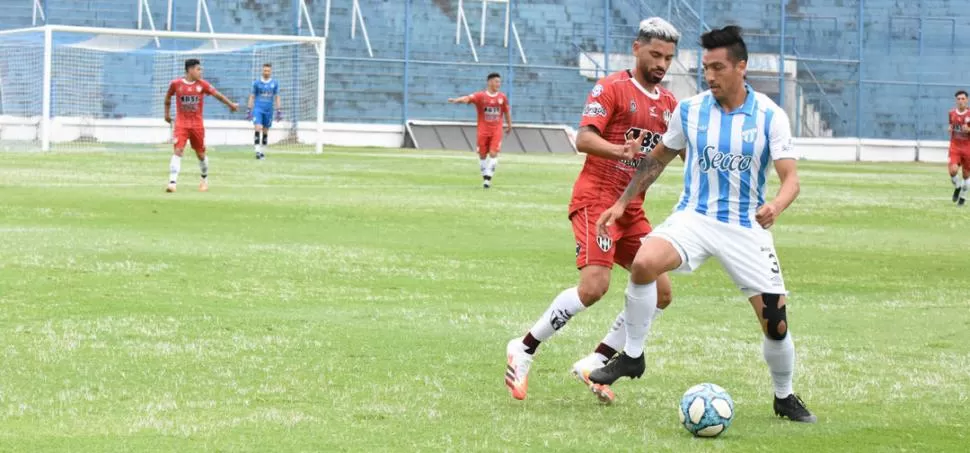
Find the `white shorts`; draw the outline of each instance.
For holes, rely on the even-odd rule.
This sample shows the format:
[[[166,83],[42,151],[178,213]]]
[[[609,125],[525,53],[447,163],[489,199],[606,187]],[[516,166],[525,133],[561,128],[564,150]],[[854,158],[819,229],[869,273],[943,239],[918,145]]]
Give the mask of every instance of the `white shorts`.
[[[771,232],[754,223],[753,228],[745,228],[738,225],[727,224],[692,211],[679,211],[672,214],[648,236],[662,238],[671,243],[678,252],[682,261],[681,265],[675,272],[690,273],[697,269],[711,256],[715,256],[743,294],[748,298],[763,293],[787,295],[781,270]]]

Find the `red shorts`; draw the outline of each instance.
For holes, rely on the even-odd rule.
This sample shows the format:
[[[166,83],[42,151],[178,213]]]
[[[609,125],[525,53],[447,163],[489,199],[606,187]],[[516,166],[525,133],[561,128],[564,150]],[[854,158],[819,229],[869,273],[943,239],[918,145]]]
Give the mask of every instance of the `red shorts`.
[[[491,152],[499,152],[501,147],[502,137],[502,132],[498,131],[490,134],[478,134],[478,153],[480,158],[483,159]]]
[[[653,230],[642,210],[628,211],[610,227],[610,238],[598,237],[596,223],[602,213],[607,208],[598,206],[590,206],[575,210],[569,215],[576,241],[577,268],[581,269],[589,265],[596,265],[612,268],[614,263],[628,269],[632,263],[641,245],[641,240]]]
[[[952,144],[949,149],[949,164],[960,166],[965,169],[970,169],[970,149],[961,147],[954,147]]]
[[[184,150],[187,141],[190,142],[192,149],[199,153],[205,152],[205,131],[204,127],[190,127],[182,128],[176,127],[174,130],[174,138],[175,142],[174,147],[177,150]]]

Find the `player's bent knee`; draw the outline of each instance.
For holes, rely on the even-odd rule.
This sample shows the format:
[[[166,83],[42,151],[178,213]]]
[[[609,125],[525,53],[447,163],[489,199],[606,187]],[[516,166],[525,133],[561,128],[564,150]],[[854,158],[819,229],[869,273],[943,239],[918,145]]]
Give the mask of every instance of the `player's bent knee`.
[[[604,297],[609,288],[610,280],[610,274],[608,268],[606,273],[597,273],[582,275],[577,289],[579,294],[579,298],[583,305],[588,307],[594,304]]]
[[[765,335],[774,340],[783,340],[787,334],[787,326],[786,307],[783,303],[783,296],[779,294],[765,293],[761,295],[764,306],[762,316],[766,323]]]
[[[654,255],[638,253],[633,262],[630,268],[631,278],[634,283],[640,284],[644,284],[657,281],[659,277],[664,271],[661,264]]]

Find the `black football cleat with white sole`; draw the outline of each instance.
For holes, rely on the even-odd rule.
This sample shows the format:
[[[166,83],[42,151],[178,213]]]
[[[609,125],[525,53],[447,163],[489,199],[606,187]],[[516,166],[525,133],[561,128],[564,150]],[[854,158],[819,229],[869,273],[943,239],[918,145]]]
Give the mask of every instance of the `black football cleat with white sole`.
[[[640,378],[645,370],[645,360],[642,354],[636,358],[631,358],[624,351],[612,359],[603,367],[593,370],[589,375],[589,380],[596,384],[607,385],[611,385],[621,377]]]
[[[959,201],[958,200],[960,197],[961,188],[956,188],[953,193],[952,197],[952,201],[955,203]]]
[[[958,207],[964,207],[966,203],[966,199],[964,198],[960,198],[957,204]]]
[[[805,406],[802,400],[793,393],[783,399],[775,397],[774,402],[774,413],[780,417],[786,418],[792,421],[806,423],[817,423],[817,417],[810,412]]]

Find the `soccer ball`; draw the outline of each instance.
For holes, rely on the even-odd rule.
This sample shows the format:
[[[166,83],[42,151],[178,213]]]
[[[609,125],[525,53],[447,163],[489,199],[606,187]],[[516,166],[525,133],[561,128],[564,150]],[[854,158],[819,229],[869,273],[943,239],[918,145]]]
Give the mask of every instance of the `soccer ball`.
[[[703,383],[692,387],[685,392],[682,398],[679,409],[679,418],[684,427],[695,436],[702,437],[716,437],[725,431],[731,424],[734,414],[734,403],[729,394],[721,387],[715,384]]]

